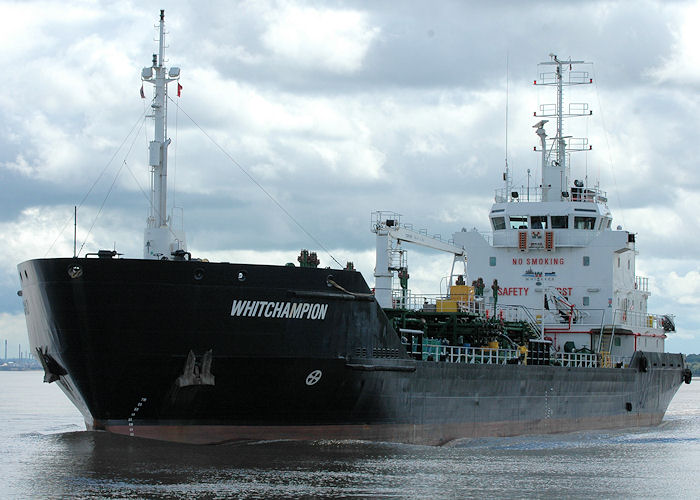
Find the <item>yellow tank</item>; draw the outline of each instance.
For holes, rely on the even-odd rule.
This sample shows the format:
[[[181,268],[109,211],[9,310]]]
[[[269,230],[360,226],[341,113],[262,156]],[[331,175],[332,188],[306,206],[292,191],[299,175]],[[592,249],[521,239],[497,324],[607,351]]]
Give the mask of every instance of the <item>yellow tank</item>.
[[[445,299],[437,299],[436,302],[436,312],[455,312],[459,309],[457,307],[457,303],[455,300]]]
[[[465,285],[451,285],[449,295],[447,299],[438,299],[436,302],[436,310],[439,312],[457,312],[459,308],[460,303],[466,304],[474,299],[474,287]]]
[[[492,349],[499,349],[499,345],[498,341],[492,341],[488,343],[488,347]]]
[[[474,287],[465,285],[450,285],[450,291],[449,295],[451,299],[459,301],[467,301],[474,298]]]

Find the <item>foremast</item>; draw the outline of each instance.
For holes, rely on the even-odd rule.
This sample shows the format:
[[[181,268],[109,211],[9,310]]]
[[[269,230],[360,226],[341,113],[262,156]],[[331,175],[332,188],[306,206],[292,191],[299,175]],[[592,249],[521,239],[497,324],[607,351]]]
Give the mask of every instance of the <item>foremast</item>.
[[[168,147],[171,141],[167,136],[167,99],[168,83],[179,80],[180,72],[179,67],[172,67],[168,70],[164,65],[165,37],[164,10],[161,9],[159,27],[159,49],[158,54],[153,54],[152,66],[143,68],[141,76],[143,81],[154,85],[154,96],[151,104],[152,114],[148,116],[154,118],[154,138],[149,145],[149,164],[151,169],[150,210],[144,235],[144,258],[166,260],[176,257],[176,252],[182,254],[186,253],[186,244],[184,232],[174,230],[171,219],[167,212],[167,157]]]

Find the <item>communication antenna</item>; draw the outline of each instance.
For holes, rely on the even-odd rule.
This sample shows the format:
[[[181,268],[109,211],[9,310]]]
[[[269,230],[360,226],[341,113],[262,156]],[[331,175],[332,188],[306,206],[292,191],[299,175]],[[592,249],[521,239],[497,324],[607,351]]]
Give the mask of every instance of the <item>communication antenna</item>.
[[[506,194],[510,192],[510,174],[508,162],[508,131],[509,109],[509,60],[508,53],[506,53],[506,94],[505,117],[505,169],[504,178]]]

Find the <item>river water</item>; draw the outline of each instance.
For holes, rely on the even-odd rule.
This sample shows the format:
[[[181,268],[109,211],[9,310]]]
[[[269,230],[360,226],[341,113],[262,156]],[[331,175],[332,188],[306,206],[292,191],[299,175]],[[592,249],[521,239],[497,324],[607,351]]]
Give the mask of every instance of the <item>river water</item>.
[[[214,446],[195,446],[158,442],[98,432],[85,432],[82,418],[56,385],[42,383],[43,372],[0,372],[0,498],[310,498],[476,498],[700,498],[700,384],[682,385],[660,426],[622,431],[585,432],[547,436],[472,439],[449,448],[362,442],[267,442]]]

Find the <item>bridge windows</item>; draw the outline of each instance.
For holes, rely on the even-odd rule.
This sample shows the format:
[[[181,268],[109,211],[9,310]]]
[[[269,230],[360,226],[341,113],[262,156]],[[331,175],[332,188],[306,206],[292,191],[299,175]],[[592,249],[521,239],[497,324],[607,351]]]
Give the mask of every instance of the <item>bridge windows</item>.
[[[574,228],[577,229],[593,230],[595,227],[596,217],[579,216],[574,216]]]
[[[493,229],[496,230],[502,230],[506,228],[505,222],[505,218],[503,217],[493,217],[492,220]]]
[[[568,216],[564,215],[565,216],[553,216],[555,215],[551,216],[551,224],[553,229],[564,229],[568,228]]]
[[[534,229],[547,229],[547,216],[531,216],[530,218],[531,224],[531,228]]]
[[[528,217],[523,215],[523,216],[509,216],[510,222],[510,229],[528,229]]]
[[[560,229],[568,229],[571,227],[575,229],[589,230],[593,230],[597,229],[602,230],[610,227],[612,221],[609,217],[582,216],[577,215],[573,217],[573,224],[570,224],[570,215],[533,215],[529,216],[525,215],[511,215],[509,216],[497,216],[491,217],[491,223],[494,231],[509,229],[522,230],[532,229],[537,230]]]

